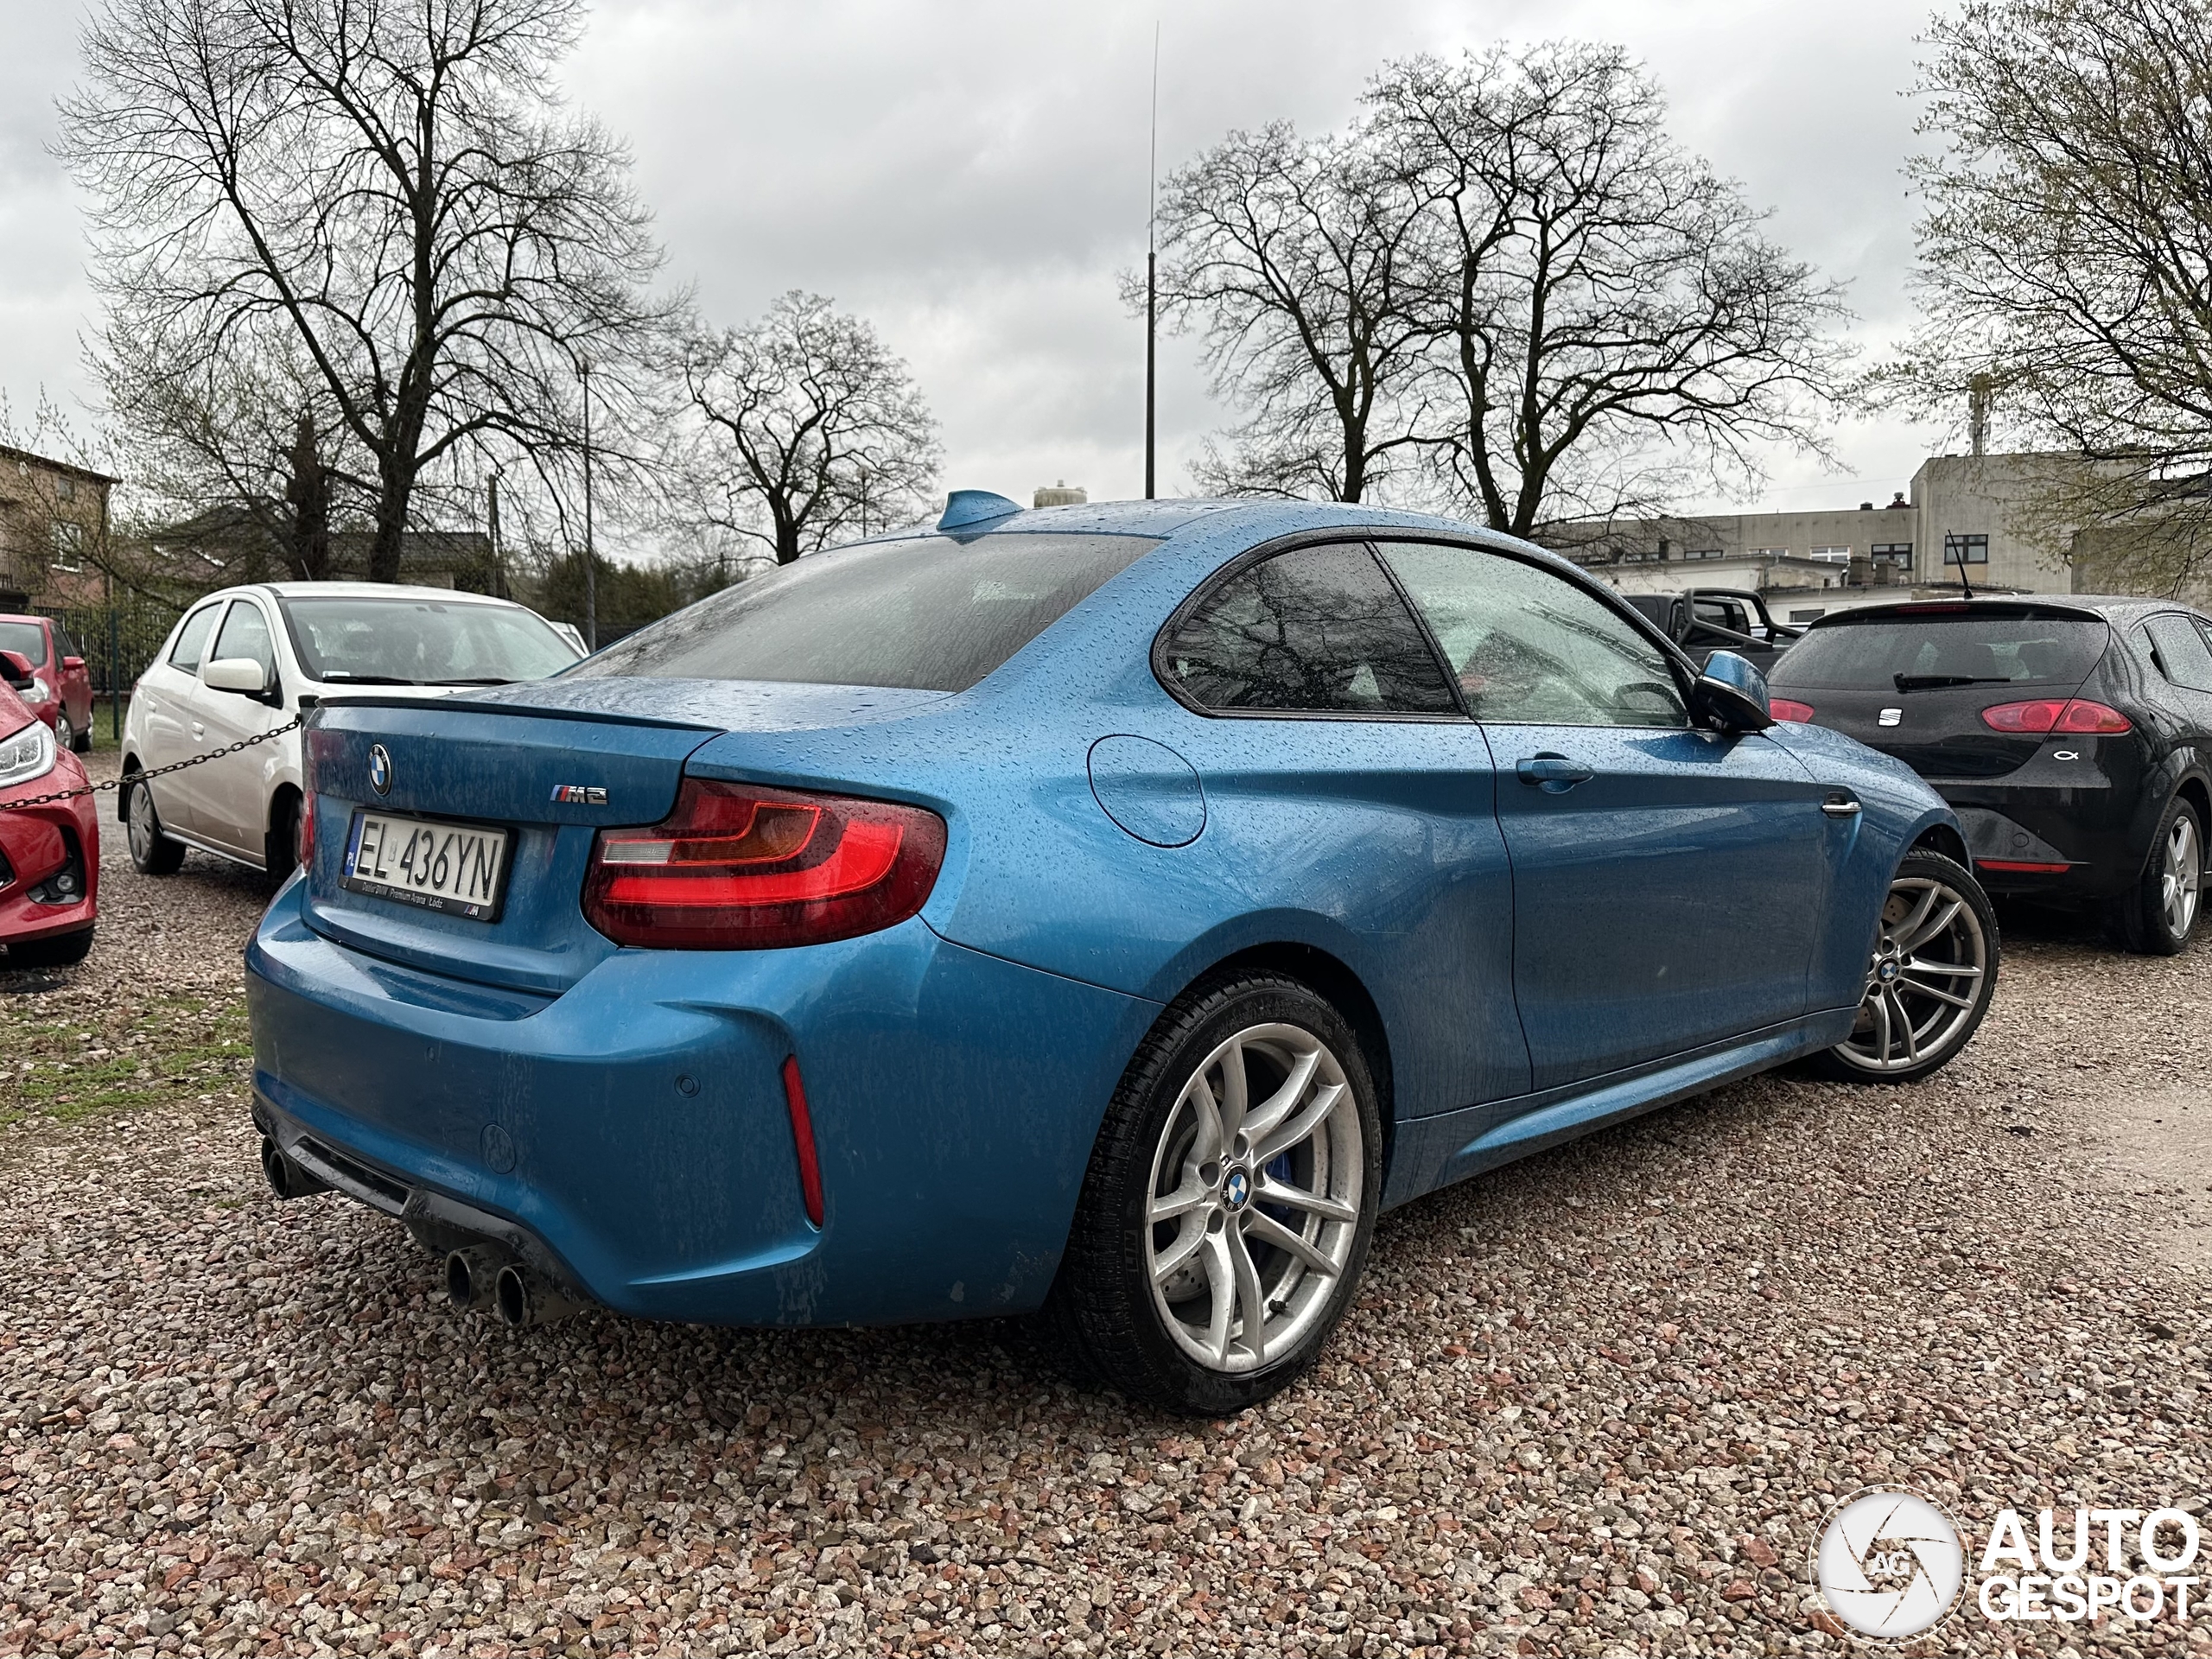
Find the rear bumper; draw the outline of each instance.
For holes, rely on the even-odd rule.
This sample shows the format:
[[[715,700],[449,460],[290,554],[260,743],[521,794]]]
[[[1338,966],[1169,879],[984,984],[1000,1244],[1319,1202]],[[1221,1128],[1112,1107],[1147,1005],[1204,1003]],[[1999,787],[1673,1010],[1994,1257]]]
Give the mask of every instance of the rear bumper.
[[[917,919],[876,935],[804,950],[751,952],[616,951],[557,998],[493,990],[391,963],[326,939],[305,924],[297,882],[278,895],[247,951],[259,1116],[288,1150],[302,1135],[383,1183],[388,1214],[447,1203],[494,1218],[542,1247],[551,1270],[596,1301],[633,1317],[734,1325],[883,1323],[1023,1312],[1050,1287],[1104,1105],[1157,1006],[950,945]],[[803,1072],[825,1189],[823,1226],[806,1219],[781,1068],[794,1055]]]
[[[2134,792],[2112,789],[2056,789],[1938,784],[1937,787],[1958,813],[1979,877],[1992,893],[2100,899],[2132,887],[2141,873],[2151,832]]]

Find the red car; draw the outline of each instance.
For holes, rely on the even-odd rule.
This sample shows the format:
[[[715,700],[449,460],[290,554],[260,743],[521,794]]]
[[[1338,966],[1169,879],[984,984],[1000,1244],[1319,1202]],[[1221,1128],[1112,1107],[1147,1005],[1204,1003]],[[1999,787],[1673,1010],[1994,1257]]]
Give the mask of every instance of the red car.
[[[29,688],[17,688],[17,694],[56,734],[61,747],[82,754],[90,749],[92,712],[92,686],[86,661],[60,624],[48,617],[24,614],[0,614],[0,650],[22,656],[30,665],[33,679]]]
[[[35,678],[31,666],[20,653],[0,650],[0,969],[60,965],[83,960],[94,938],[99,861],[99,822],[89,795],[20,810],[10,804],[86,785],[84,767],[20,695]]]

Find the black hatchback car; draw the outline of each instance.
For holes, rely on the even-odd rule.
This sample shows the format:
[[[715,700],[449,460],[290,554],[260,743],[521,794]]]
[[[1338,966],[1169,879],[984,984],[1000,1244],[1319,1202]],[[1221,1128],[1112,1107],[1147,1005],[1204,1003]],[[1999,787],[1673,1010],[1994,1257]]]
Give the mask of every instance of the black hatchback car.
[[[2171,601],[2071,595],[1925,601],[1870,607],[1818,619],[1772,668],[1773,714],[1833,728],[1906,762],[1952,804],[1966,830],[1977,871],[1991,892],[2104,905],[2116,939],[2139,952],[2172,955],[2187,944],[2196,921],[2208,824],[2212,824],[2212,620]]]

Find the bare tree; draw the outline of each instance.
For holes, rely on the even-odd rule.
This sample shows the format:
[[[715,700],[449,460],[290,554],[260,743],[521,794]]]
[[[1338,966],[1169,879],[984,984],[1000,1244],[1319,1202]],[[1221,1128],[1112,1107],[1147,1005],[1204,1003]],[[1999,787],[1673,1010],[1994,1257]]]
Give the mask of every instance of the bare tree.
[[[682,479],[680,517],[686,524],[758,548],[785,564],[851,531],[886,528],[920,515],[941,462],[934,420],[903,362],[887,350],[867,321],[837,311],[829,298],[793,290],[779,298],[763,318],[744,328],[695,335],[683,354],[682,378],[688,421],[672,470]]]
[[[1286,123],[1255,133],[1237,132],[1167,180],[1160,203],[1159,304],[1170,325],[1199,330],[1214,391],[1250,411],[1224,450],[1211,444],[1196,471],[1219,493],[1318,495],[1351,502],[1370,498],[1414,441],[1407,397],[1419,377],[1423,328],[1408,308],[1421,206],[1401,176],[1379,162],[1359,132],[1349,137],[1302,138]],[[1141,275],[1123,279],[1124,300],[1141,310],[1145,289]]]
[[[338,447],[328,464],[370,484],[371,576],[390,582],[426,483],[461,480],[474,464],[518,453],[537,459],[574,450],[578,359],[593,359],[595,392],[619,398],[651,333],[673,309],[645,295],[658,258],[620,146],[591,120],[561,111],[551,73],[580,30],[577,0],[109,0],[85,33],[86,85],[62,105],[62,154],[91,197],[95,272],[109,318],[92,355],[120,427],[219,415],[227,365],[296,362]],[[261,420],[223,465],[236,474],[264,474],[296,431],[297,400]],[[164,385],[181,392],[149,405],[139,394]]]
[[[1562,516],[1654,509],[1687,489],[1756,483],[1761,447],[1779,442],[1817,450],[1817,425],[1845,359],[1840,292],[1769,240],[1738,188],[1669,138],[1661,91],[1618,47],[1568,43],[1470,54],[1455,63],[1425,56],[1388,66],[1369,89],[1365,140],[1423,204],[1418,270],[1405,302],[1427,346],[1424,448],[1448,505],[1518,536]]]
[[[1925,201],[1917,280],[1924,321],[1902,359],[1884,372],[1886,390],[1916,411],[1956,416],[1973,391],[1978,411],[1993,397],[2018,442],[2075,453],[2083,464],[2053,475],[2016,530],[2063,546],[2080,528],[2106,568],[2100,579],[2176,590],[2212,573],[2212,13],[2198,0],[1971,0],[1930,24],[1918,91],[1926,102],[1920,130],[1936,143],[1910,168]]]

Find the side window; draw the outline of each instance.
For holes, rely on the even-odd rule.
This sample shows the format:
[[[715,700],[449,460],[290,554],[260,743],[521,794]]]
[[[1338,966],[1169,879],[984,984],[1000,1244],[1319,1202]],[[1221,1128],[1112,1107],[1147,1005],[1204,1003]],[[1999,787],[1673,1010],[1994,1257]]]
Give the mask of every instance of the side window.
[[[221,608],[220,603],[205,606],[188,617],[181,627],[168,657],[170,664],[188,674],[197,674],[210,632]]]
[[[276,666],[270,630],[260,607],[246,600],[233,601],[208,660],[242,658],[254,661],[261,666],[266,683],[275,679]]]
[[[1211,590],[1165,644],[1166,668],[1198,703],[1209,709],[1330,713],[1457,713],[1457,704],[1430,648],[1395,589],[1364,544],[1330,544],[1292,550],[1264,560]]]
[[[1475,718],[1495,723],[1611,727],[1683,727],[1688,723],[1686,706],[1669,658],[1652,642],[1604,603],[1554,573],[1503,555],[1464,547],[1406,543],[1382,544],[1381,551],[1437,636]]]
[[[2151,618],[2145,626],[2157,649],[2158,663],[2168,678],[2179,686],[2201,692],[2212,692],[2212,649],[2208,649],[2203,636],[2189,618],[2169,613]]]

